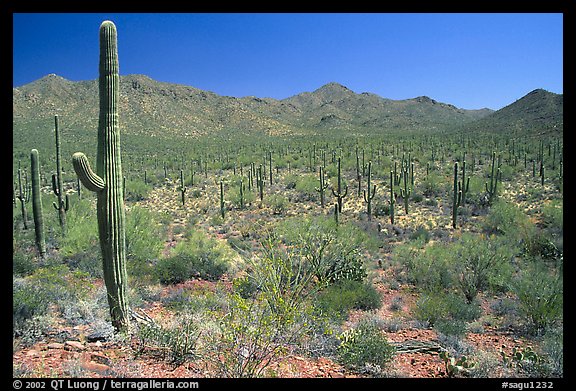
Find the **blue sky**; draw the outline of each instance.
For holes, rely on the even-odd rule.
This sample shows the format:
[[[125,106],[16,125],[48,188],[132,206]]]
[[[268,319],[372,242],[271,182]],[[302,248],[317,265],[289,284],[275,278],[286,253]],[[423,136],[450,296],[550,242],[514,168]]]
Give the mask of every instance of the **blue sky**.
[[[13,86],[17,87],[52,73],[73,81],[97,79],[98,73],[98,27],[103,20],[112,20],[118,27],[120,74],[144,74],[155,80],[187,85],[229,96],[253,96],[283,99],[305,91],[312,91],[329,82],[339,82],[357,93],[371,92],[389,99],[406,99],[424,95],[465,109],[502,108],[537,88],[563,94],[563,15],[538,13],[437,13],[368,13],[256,14],[234,13],[169,14],[117,13],[13,14]]]

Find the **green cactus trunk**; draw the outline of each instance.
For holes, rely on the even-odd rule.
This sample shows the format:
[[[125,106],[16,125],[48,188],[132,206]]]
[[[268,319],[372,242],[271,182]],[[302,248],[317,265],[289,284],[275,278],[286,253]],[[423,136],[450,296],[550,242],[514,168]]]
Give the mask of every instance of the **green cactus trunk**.
[[[39,158],[37,149],[31,149],[31,163],[32,201],[33,215],[35,234],[35,240],[40,256],[44,257],[46,250],[44,231],[42,208],[42,203],[40,187]]]
[[[185,194],[187,189],[185,186],[184,181],[183,170],[180,170],[180,188],[179,188],[181,195],[181,202],[184,207],[185,203],[185,199],[186,201]]]
[[[462,192],[460,188],[460,185],[458,181],[458,164],[456,161],[454,164],[453,194],[453,198],[452,219],[452,227],[455,229],[457,226],[457,210],[461,203],[462,196]]]
[[[328,187],[328,183],[325,182],[325,177],[324,172],[322,167],[320,167],[319,170],[319,182],[320,184],[318,188],[315,188],[316,191],[320,193],[321,207],[324,208],[325,206],[325,191]]]
[[[62,231],[65,235],[66,231],[66,213],[69,208],[69,203],[68,194],[64,195],[61,162],[60,141],[59,124],[58,117],[56,114],[54,118],[55,124],[55,134],[56,156],[56,162],[57,170],[55,175],[53,175],[53,191],[57,198],[57,203],[53,203],[54,208],[58,211],[59,221]]]
[[[23,227],[26,231],[28,229],[27,220],[27,212],[26,208],[27,196],[27,191],[26,186],[22,186],[22,171],[19,167],[18,170],[18,182],[19,194],[17,197],[19,200],[21,204],[21,211],[23,223]]]
[[[368,220],[371,221],[372,215],[372,211],[371,207],[373,198],[375,197],[376,189],[376,185],[373,185],[372,189],[371,187],[371,167],[372,163],[370,160],[368,164],[367,181],[367,189],[363,191],[363,195],[364,199],[367,204],[367,210]]]
[[[117,45],[117,34],[115,25],[109,21],[104,21],[100,27],[100,54],[99,79],[100,113],[99,119],[96,173],[91,170],[85,155],[79,152],[73,155],[74,168],[79,178],[87,189],[97,193],[97,212],[100,243],[103,259],[104,279],[107,289],[110,312],[113,325],[118,331],[126,331],[129,326],[129,310],[127,298],[126,248],[125,235],[125,214],[123,198],[122,173],[120,145],[120,136],[118,120],[119,80]]]
[[[223,182],[221,179],[220,184],[220,210],[222,219],[226,218],[225,217],[225,210],[224,197]]]
[[[341,158],[339,157],[337,161],[338,163],[337,189],[335,192],[334,188],[331,189],[333,194],[337,199],[338,207],[338,213],[342,213],[343,198],[344,199],[347,195],[348,191],[348,187],[346,184],[344,191],[342,191],[342,187],[341,164]]]
[[[395,203],[394,188],[395,179],[394,178],[395,174],[391,170],[390,172],[390,201],[389,199],[390,207],[390,220],[391,224],[394,224],[394,207]]]

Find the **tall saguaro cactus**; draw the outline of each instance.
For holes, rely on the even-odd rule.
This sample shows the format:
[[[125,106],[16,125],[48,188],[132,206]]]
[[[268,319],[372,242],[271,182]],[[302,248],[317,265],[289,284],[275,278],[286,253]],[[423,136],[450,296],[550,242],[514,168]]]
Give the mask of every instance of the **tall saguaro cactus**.
[[[367,210],[368,220],[371,221],[371,210],[372,201],[375,196],[376,190],[376,185],[373,185],[372,190],[371,187],[371,167],[372,163],[370,160],[368,164],[367,183],[367,189],[363,191],[363,195],[364,199],[367,204]]]
[[[46,250],[46,245],[44,231],[42,205],[40,186],[40,180],[39,163],[38,150],[32,148],[31,153],[31,165],[32,199],[33,214],[35,234],[35,240],[40,256],[44,257]]]
[[[100,99],[100,106],[96,168],[96,174],[92,171],[85,155],[79,151],[73,155],[74,170],[86,188],[97,194],[97,213],[100,243],[103,260],[104,279],[107,291],[109,307],[113,326],[119,331],[126,331],[129,326],[129,311],[127,297],[126,250],[125,233],[125,212],[123,200],[123,180],[120,147],[120,135],[118,119],[119,87],[119,74],[116,25],[109,21],[104,21],[100,27],[99,95]]]
[[[54,194],[57,196],[57,202],[53,203],[54,208],[58,211],[59,221],[61,228],[64,233],[66,232],[66,213],[69,208],[69,199],[67,194],[64,195],[61,163],[60,140],[59,125],[58,116],[54,115],[55,129],[56,160],[56,174],[53,174],[52,179],[52,186]]]
[[[348,187],[346,184],[344,191],[342,191],[342,187],[341,164],[341,159],[339,156],[338,161],[338,166],[337,187],[337,191],[333,188],[331,189],[333,194],[337,199],[338,207],[338,212],[342,214],[342,208],[343,200],[346,196],[348,192]]]

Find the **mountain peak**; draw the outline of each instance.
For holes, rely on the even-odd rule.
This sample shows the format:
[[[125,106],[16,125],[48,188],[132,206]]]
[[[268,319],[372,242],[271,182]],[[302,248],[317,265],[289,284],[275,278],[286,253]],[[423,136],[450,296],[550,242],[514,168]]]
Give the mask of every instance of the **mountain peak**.
[[[314,91],[314,93],[339,93],[346,92],[344,93],[353,92],[350,89],[343,85],[339,83],[335,82],[330,82],[320,87],[320,88]]]

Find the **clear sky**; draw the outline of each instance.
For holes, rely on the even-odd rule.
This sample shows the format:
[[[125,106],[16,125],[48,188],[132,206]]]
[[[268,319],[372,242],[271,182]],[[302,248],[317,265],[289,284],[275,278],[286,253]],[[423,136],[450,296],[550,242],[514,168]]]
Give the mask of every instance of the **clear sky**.
[[[537,88],[563,94],[563,14],[527,13],[325,13],[255,13],[146,14],[142,13],[99,14],[95,13],[13,14],[13,86],[17,87],[52,73],[73,81],[97,79],[98,75],[98,28],[103,20],[112,20],[118,28],[120,75],[144,74],[155,80],[186,85],[233,97],[254,96],[282,99],[307,91],[312,91],[329,82],[338,82],[358,93],[370,92],[389,99],[406,99],[424,95],[465,109],[502,108]]]

